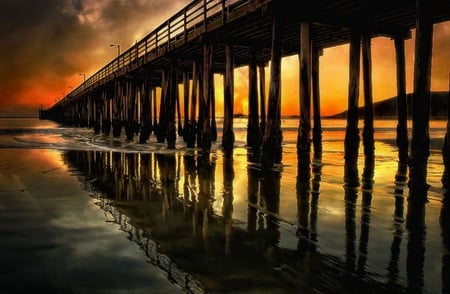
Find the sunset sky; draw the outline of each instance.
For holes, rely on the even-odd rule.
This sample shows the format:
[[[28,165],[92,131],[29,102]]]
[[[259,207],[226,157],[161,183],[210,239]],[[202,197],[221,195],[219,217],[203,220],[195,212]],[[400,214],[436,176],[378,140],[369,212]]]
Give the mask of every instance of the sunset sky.
[[[117,56],[117,49],[109,44],[120,44],[123,52],[192,0],[4,0],[0,0],[0,116],[36,116],[39,106],[48,107],[83,82],[82,72],[87,78]],[[320,58],[321,98],[322,114],[327,115],[345,110],[347,101],[348,75],[348,45],[323,50],[325,54]],[[372,40],[373,85],[375,101],[394,96],[396,91],[395,55],[393,41],[387,38],[377,38]],[[448,91],[450,64],[450,21],[435,25],[433,51],[432,78],[432,91]],[[296,114],[298,110],[298,56],[286,58],[282,65],[282,86],[283,114]],[[235,80],[235,112],[245,112],[247,107],[247,68],[236,69]],[[414,31],[413,38],[406,43],[407,72],[407,91],[412,92],[414,38]],[[222,105],[218,96],[217,111],[221,113]],[[217,83],[220,93],[222,83]],[[266,77],[270,76],[268,67]]]

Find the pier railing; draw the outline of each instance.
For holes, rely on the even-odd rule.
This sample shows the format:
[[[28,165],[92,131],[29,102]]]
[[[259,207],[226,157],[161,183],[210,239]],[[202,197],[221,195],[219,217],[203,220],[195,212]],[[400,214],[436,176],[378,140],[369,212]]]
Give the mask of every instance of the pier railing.
[[[256,9],[268,0],[194,0],[146,36],[94,74],[65,97],[61,102],[75,98],[80,94],[91,87],[95,87],[104,83],[131,70],[135,67],[140,66],[162,56],[171,50],[188,42],[190,38],[198,37],[199,35],[208,31],[208,25],[218,20],[222,24],[226,22],[230,13],[243,6],[253,3]]]

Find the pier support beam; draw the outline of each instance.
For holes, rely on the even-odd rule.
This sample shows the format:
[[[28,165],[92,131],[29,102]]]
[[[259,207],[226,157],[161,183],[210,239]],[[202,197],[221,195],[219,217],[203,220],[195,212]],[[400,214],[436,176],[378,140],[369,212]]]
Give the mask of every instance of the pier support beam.
[[[320,91],[319,68],[319,56],[321,56],[323,52],[322,49],[314,48],[312,54],[312,89],[313,111],[313,138],[314,158],[321,161],[322,155],[322,129],[321,125],[320,102]]]
[[[424,0],[417,0],[417,17],[416,28],[415,51],[414,74],[414,90],[412,108],[412,135],[410,159],[409,186],[414,195],[409,196],[414,197],[426,198],[426,192],[429,186],[426,182],[427,172],[427,162],[429,155],[429,147],[430,143],[429,132],[430,100],[431,63],[432,51],[433,26],[432,19],[432,5],[430,1]]]
[[[266,122],[266,92],[265,85],[266,87],[265,78],[265,64],[263,63],[258,65],[259,71],[259,84],[260,104],[260,127],[261,134],[262,136],[265,132]]]
[[[116,80],[115,83],[115,91],[112,104],[113,110],[112,109],[113,116],[112,120],[113,136],[116,137],[120,137],[122,127],[121,116],[121,97],[122,93],[121,88],[121,82]]]
[[[364,33],[362,36],[362,62],[363,68],[364,102],[364,115],[363,140],[363,144],[365,159],[365,170],[369,170],[373,169],[375,158],[374,133],[374,117],[373,104],[372,81],[372,72],[371,49],[371,38],[370,33]],[[367,176],[363,174],[363,177]]]
[[[299,83],[299,94],[300,118],[298,130],[297,147],[297,154],[301,162],[310,164],[310,150],[311,140],[310,136],[311,130],[311,112],[310,114],[311,107],[311,49],[312,45],[310,35],[310,24],[306,22],[302,22],[300,25],[300,47],[299,64],[300,68]]]
[[[358,110],[359,88],[360,66],[361,33],[352,30],[350,45],[350,62],[348,96],[348,103],[347,122],[344,147],[344,156],[346,163],[351,164],[357,163],[359,146],[360,141],[358,125]]]
[[[269,167],[281,160],[282,142],[281,119],[281,66],[283,21],[280,16],[273,19],[272,34],[271,57],[271,72],[269,89],[268,106],[267,122],[265,134],[263,140],[263,148],[262,146],[263,156],[262,161],[265,166]]]
[[[162,72],[161,93],[160,99],[159,116],[159,121],[157,125],[157,129],[155,131],[156,136],[158,144],[159,143],[163,143],[165,140],[167,132],[166,111],[167,103],[168,81],[166,72]]]
[[[231,151],[233,148],[235,137],[233,129],[234,98],[234,61],[233,46],[227,45],[225,49],[226,59],[226,65],[224,77],[224,110],[223,131],[222,144],[223,148],[227,151]]]
[[[189,94],[190,89],[189,80],[189,76],[188,72],[183,72],[183,98],[184,118],[184,127],[182,137],[183,135],[183,141],[187,143],[187,135],[189,123],[189,103],[190,105]]]
[[[167,141],[169,149],[174,149],[176,140],[176,128],[175,117],[176,105],[178,98],[178,92],[177,87],[178,89],[177,76],[177,62],[173,59],[170,71],[169,81],[166,103],[165,102],[166,110],[165,108],[166,113],[167,125]]]
[[[150,85],[150,77],[148,72],[145,77],[145,81],[141,87],[141,94],[140,96],[142,108],[141,109],[141,127],[140,134],[139,143],[145,143],[150,137],[152,121],[151,120],[151,111],[152,93],[152,89]]]
[[[196,116],[197,109],[198,75],[198,63],[194,60],[192,68],[192,82],[191,101],[191,105],[188,124],[185,128],[185,132],[187,147],[191,148],[195,147],[197,129]]]
[[[444,143],[442,151],[443,156],[444,170],[442,178],[442,183],[445,188],[448,188],[449,182],[450,159],[450,101],[448,102],[447,115],[447,119],[446,134],[444,139]],[[449,86],[448,84],[449,90],[448,94],[450,100],[450,71],[449,73]]]
[[[214,74],[212,71],[212,75],[210,83],[211,106],[211,141],[215,142],[216,140],[217,142],[217,132],[216,115],[215,96],[215,87]]]
[[[203,45],[203,72],[202,79],[203,77],[202,86],[203,92],[200,96],[201,100],[200,106],[201,110],[201,120],[199,120],[199,126],[201,126],[201,147],[204,152],[210,152],[212,138],[211,133],[211,105],[213,76],[212,67],[212,45],[207,43]]]
[[[407,105],[406,82],[405,47],[404,37],[399,34],[394,37],[396,57],[397,83],[397,114],[398,118],[397,129],[397,135],[396,144],[398,148],[399,170],[406,172],[406,168],[408,160],[408,151],[409,145],[408,141],[407,118]]]
[[[248,100],[248,114],[247,137],[247,146],[251,148],[259,148],[261,141],[261,136],[259,123],[259,119],[258,110],[259,112],[258,103],[258,98],[257,75],[256,50],[253,47],[250,50],[249,79]]]
[[[127,110],[125,128],[127,140],[133,140],[135,132],[137,121],[136,109],[137,99],[136,78],[133,78],[127,81],[126,106]]]

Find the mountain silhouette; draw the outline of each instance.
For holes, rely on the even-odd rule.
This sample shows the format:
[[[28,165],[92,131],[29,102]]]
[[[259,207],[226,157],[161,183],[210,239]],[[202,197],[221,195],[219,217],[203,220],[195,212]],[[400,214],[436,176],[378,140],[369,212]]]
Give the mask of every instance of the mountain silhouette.
[[[440,92],[436,91],[437,92],[431,92],[430,109],[430,117],[434,119],[447,119],[447,114],[449,95],[449,91],[444,91]],[[374,103],[373,107],[374,111],[374,118],[397,118],[397,96]],[[409,118],[411,117],[412,109],[412,100],[413,94],[407,94],[407,113]],[[326,117],[328,118],[347,118],[347,111],[343,112]],[[363,117],[364,113],[364,106],[358,108],[359,117]]]

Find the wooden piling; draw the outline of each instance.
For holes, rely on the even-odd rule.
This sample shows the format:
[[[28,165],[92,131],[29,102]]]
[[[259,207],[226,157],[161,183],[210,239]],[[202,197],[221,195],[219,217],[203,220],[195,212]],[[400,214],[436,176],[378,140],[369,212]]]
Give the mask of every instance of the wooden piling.
[[[126,97],[127,103],[127,112],[125,128],[127,139],[128,140],[133,140],[135,132],[135,130],[137,122],[136,110],[137,98],[137,91],[136,78],[132,78],[127,81],[127,88],[128,88]]]
[[[360,138],[359,139],[358,118],[358,110],[359,88],[360,64],[360,59],[361,37],[360,33],[356,31],[352,31],[351,35],[350,50],[349,80],[348,95],[348,103],[347,122],[344,146],[344,155],[345,161],[349,164],[357,163]]]
[[[271,70],[269,90],[267,120],[266,131],[264,136],[262,149],[263,155],[262,162],[268,167],[281,160],[281,153],[282,149],[281,145],[282,141],[281,120],[281,59],[282,53],[283,21],[281,17],[275,17],[273,21],[272,28],[271,60]]]
[[[370,33],[364,33],[362,36],[362,58],[363,72],[364,94],[364,113],[363,140],[363,144],[365,159],[365,166],[373,168],[375,157],[374,134],[374,116],[373,105],[372,82],[372,73],[371,50],[371,38]]]
[[[183,72],[183,96],[184,116],[184,127],[183,134],[182,134],[184,142],[187,142],[187,130],[189,123],[189,102],[190,104],[189,97],[189,92],[190,88],[189,81],[189,76],[188,72]]]
[[[110,96],[109,98],[110,92],[109,88],[108,88],[103,91],[102,96],[103,111],[102,118],[102,130],[105,135],[109,135],[111,126],[111,116],[110,118],[111,109]]]
[[[222,145],[224,149],[229,151],[233,149],[235,139],[233,127],[234,100],[234,59],[233,46],[229,45],[225,46],[226,64],[224,78],[224,111],[223,130]]]
[[[169,149],[174,149],[176,140],[176,128],[175,115],[178,92],[177,87],[178,89],[178,83],[177,79],[178,73],[177,68],[177,64],[176,60],[172,60],[172,64],[171,66],[169,79],[168,83],[169,83],[168,87],[167,100],[165,105],[166,109],[167,127],[167,141]]]
[[[139,139],[139,143],[145,143],[149,139],[151,130],[151,94],[152,90],[150,84],[150,76],[147,72],[141,91],[142,90],[140,97],[142,102],[141,101],[142,106],[141,111],[141,130]]]
[[[180,99],[178,83],[176,87],[176,92],[175,96],[176,100],[177,121],[177,124],[178,136],[182,137],[184,132],[181,117],[181,112]]]
[[[319,68],[319,56],[322,55],[322,49],[314,47],[312,54],[312,64],[311,68],[312,88],[313,112],[313,138],[314,158],[321,161],[322,155],[322,128],[321,124],[320,103],[320,91]]]
[[[248,114],[247,137],[247,146],[251,148],[260,148],[261,136],[259,123],[259,119],[258,110],[259,112],[258,103],[257,73],[256,52],[256,48],[250,48],[250,58],[249,71],[248,78],[249,76],[248,101]]]
[[[407,104],[406,81],[405,49],[405,44],[404,37],[398,33],[394,38],[396,58],[397,84],[397,114],[398,118],[397,129],[397,135],[396,144],[398,148],[398,153],[399,165],[406,166],[408,161],[408,149],[409,145],[408,141],[407,118]]]
[[[214,75],[212,72],[212,75],[210,85],[211,105],[211,110],[210,108],[211,114],[211,141],[213,142],[217,141],[217,132],[216,115],[215,96],[215,86]]]
[[[299,83],[299,94],[300,118],[298,130],[297,145],[297,155],[302,160],[300,161],[310,163],[311,127],[311,116],[310,112],[311,108],[311,47],[310,24],[306,22],[302,22],[300,25],[300,45],[299,64],[300,68]]]
[[[200,96],[201,98],[202,120],[198,122],[201,127],[202,131],[201,136],[202,136],[201,143],[202,149],[205,153],[210,151],[212,138],[211,135],[211,113],[212,85],[213,81],[212,60],[212,45],[206,42],[203,46],[203,88],[203,95]]]
[[[192,67],[192,82],[191,101],[191,105],[188,124],[186,127],[185,131],[187,147],[191,148],[195,147],[196,137],[196,132],[197,134],[196,127],[197,125],[196,120],[197,102],[198,82],[198,63],[194,60]]]
[[[426,199],[426,192],[428,185],[426,181],[427,173],[427,162],[429,155],[429,147],[430,143],[429,132],[430,100],[431,59],[432,55],[433,24],[432,21],[432,5],[430,1],[426,0],[417,0],[417,13],[414,70],[414,88],[412,108],[412,134],[410,160],[409,184],[410,190],[410,197]]]
[[[157,109],[158,106],[157,101],[157,88],[156,86],[152,88],[152,97],[153,101],[151,109],[151,113],[153,113],[152,118],[151,117],[150,121],[153,121],[151,130],[152,130],[155,135],[156,135],[157,131]]]
[[[120,92],[121,85],[120,81],[116,80],[115,83],[114,89],[113,106],[112,104],[113,108],[112,112],[113,114],[112,120],[113,134],[114,137],[120,137],[122,125],[121,126],[120,115]]]
[[[204,78],[203,69],[203,64],[199,62],[198,71],[198,77],[197,75],[198,81],[198,116],[196,130],[196,137],[197,147],[201,147],[202,145],[202,134],[203,128],[202,126],[204,114],[204,108],[202,105],[204,98],[204,91],[203,82]]]
[[[265,65],[266,64],[262,63],[258,65],[259,73],[259,84],[260,104],[260,127],[261,137],[265,133],[266,119],[266,103],[265,74]],[[261,138],[262,141],[262,137]]]
[[[166,109],[167,105],[166,104],[168,88],[168,82],[166,77],[167,73],[163,71],[162,73],[161,90],[159,112],[159,120],[156,131],[157,142],[162,144],[165,140],[167,131],[166,118]]]
[[[448,189],[449,183],[450,158],[450,101],[449,102],[448,100],[447,113],[447,121],[446,132],[444,140],[444,143],[442,151],[444,167],[444,170],[441,181],[444,187]],[[449,73],[449,81],[448,89],[449,89],[448,93],[449,101],[450,99],[450,71]]]

